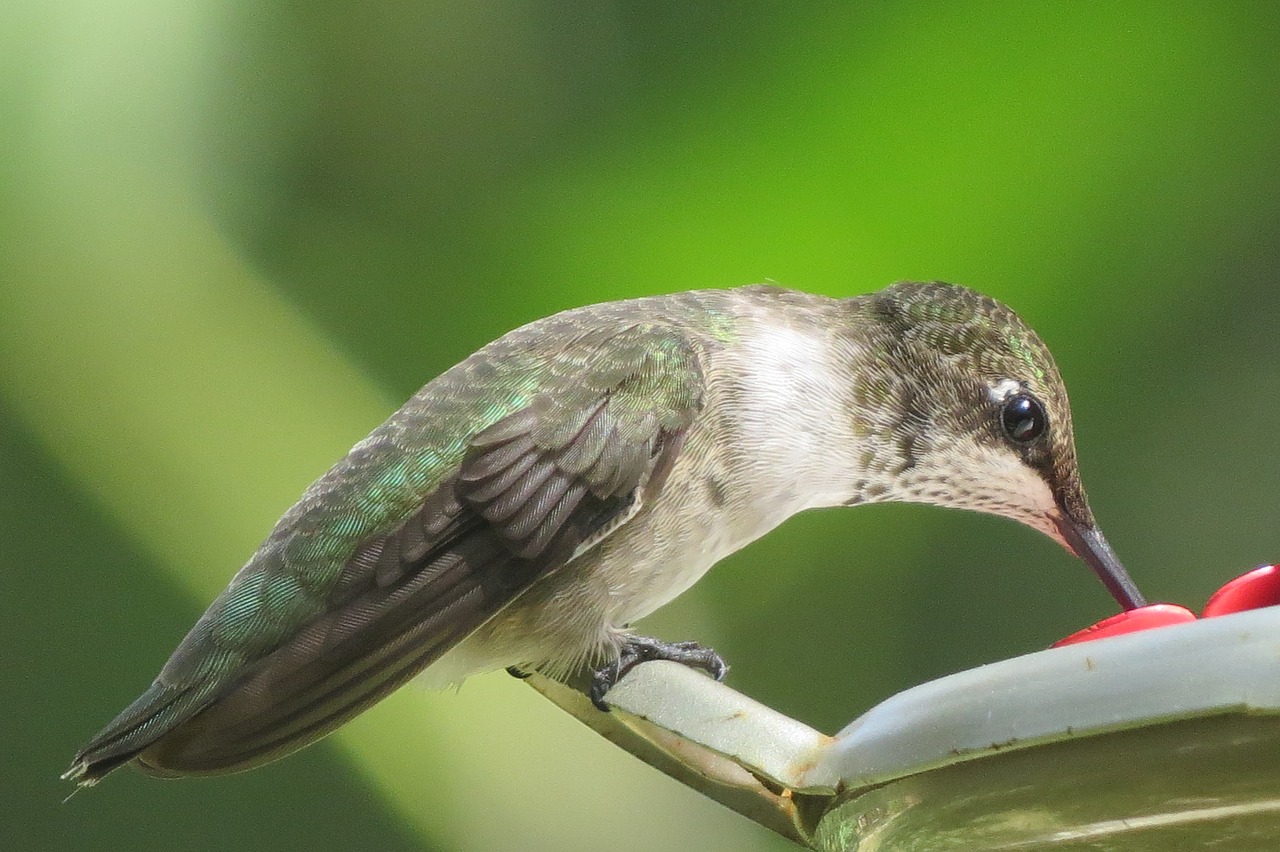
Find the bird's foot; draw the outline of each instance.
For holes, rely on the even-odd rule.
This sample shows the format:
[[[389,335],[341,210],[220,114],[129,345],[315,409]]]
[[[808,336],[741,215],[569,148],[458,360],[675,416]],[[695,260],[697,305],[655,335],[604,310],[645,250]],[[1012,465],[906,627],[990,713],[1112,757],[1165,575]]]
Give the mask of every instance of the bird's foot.
[[[728,665],[718,653],[695,642],[668,643],[657,639],[629,634],[623,638],[619,655],[615,660],[600,667],[593,674],[588,697],[597,708],[607,712],[610,708],[604,699],[609,690],[621,680],[629,671],[641,663],[656,660],[667,660],[703,670],[717,681],[722,681],[728,670]]]
[[[513,665],[511,666],[507,666],[505,670],[512,677],[522,680],[528,679],[534,673],[531,671],[527,671],[517,666]]]

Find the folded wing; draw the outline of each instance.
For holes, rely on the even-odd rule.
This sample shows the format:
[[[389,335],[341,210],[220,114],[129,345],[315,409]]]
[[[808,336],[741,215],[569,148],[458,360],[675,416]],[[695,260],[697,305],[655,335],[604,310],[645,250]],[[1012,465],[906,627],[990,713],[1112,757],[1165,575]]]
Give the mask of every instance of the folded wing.
[[[249,768],[310,744],[393,691],[489,620],[533,582],[552,573],[625,523],[657,492],[700,405],[703,379],[694,346],[679,333],[660,325],[642,324],[580,337],[550,356],[523,402],[471,437],[454,473],[423,497],[419,508],[392,529],[360,539],[326,588],[322,609],[267,648],[215,641],[236,617],[239,594],[247,622],[273,592],[273,566],[249,564],[174,653],[154,684],[77,755],[66,777],[90,784],[135,756],[146,770],[165,775],[208,774]]]

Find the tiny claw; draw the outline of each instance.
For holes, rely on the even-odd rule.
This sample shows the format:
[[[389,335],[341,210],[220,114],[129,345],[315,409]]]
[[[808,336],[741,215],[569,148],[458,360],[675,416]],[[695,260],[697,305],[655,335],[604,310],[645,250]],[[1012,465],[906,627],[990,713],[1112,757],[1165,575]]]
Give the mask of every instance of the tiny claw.
[[[525,680],[532,676],[532,672],[523,670],[517,666],[514,665],[506,667],[505,671],[512,677],[522,680]]]
[[[727,673],[728,665],[718,653],[695,642],[668,643],[649,637],[629,635],[622,642],[618,657],[595,670],[588,695],[594,706],[607,713],[611,707],[604,699],[606,694],[632,669],[641,663],[656,660],[666,660],[701,669],[717,681],[722,681]]]
[[[594,706],[602,712],[609,712],[611,707],[603,698],[621,678],[624,673],[620,671],[619,661],[616,660],[595,670],[593,674],[588,696]]]

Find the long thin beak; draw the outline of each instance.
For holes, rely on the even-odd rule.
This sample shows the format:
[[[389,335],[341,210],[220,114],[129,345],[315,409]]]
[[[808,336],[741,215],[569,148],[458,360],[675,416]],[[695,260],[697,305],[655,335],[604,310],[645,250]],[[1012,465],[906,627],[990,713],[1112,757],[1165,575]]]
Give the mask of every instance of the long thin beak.
[[[1089,565],[1118,603],[1127,610],[1145,606],[1147,602],[1097,527],[1082,527],[1063,515],[1059,515],[1055,520],[1056,525],[1069,549]]]

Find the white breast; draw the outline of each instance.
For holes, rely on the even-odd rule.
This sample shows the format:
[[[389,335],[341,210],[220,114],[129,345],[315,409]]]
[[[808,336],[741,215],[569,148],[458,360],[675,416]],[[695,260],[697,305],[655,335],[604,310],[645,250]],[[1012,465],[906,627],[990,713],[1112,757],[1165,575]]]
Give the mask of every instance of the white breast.
[[[833,356],[826,343],[800,329],[756,323],[744,327],[742,340],[708,369],[704,412],[695,426],[652,514],[619,533],[606,549],[607,558],[627,563],[627,568],[609,573],[627,580],[615,598],[619,605],[612,616],[618,623],[638,619],[684,592],[715,563],[765,534],[801,510],[844,503],[855,478],[851,469],[856,453],[842,409],[849,394],[830,365]]]
[[[762,514],[777,523],[802,509],[840,504],[849,498],[853,459],[857,456],[846,411],[850,394],[848,371],[835,368],[831,339],[817,337],[810,330],[772,324],[756,326],[744,341],[738,366],[742,375],[741,418],[743,439],[756,461],[751,472]]]

